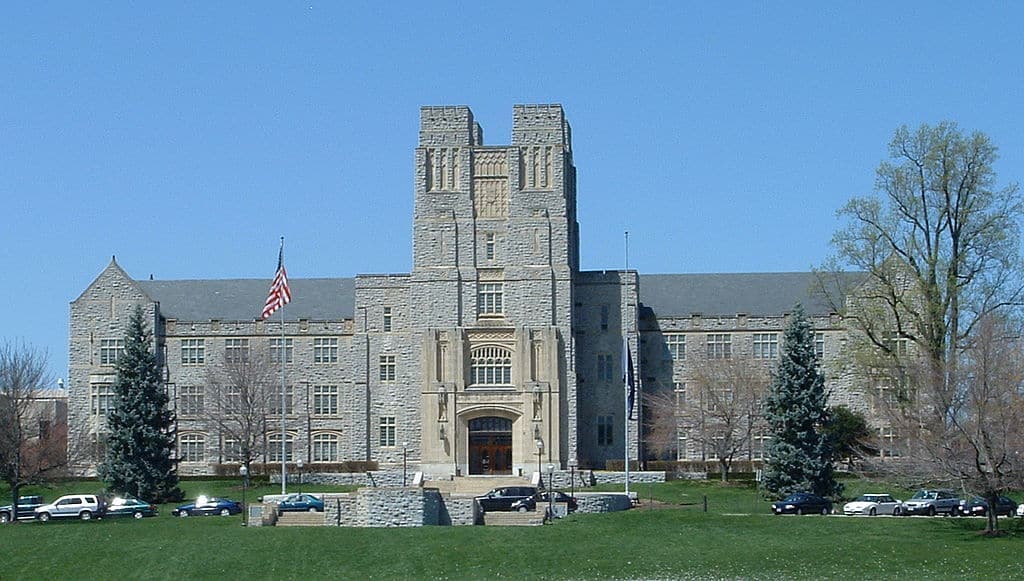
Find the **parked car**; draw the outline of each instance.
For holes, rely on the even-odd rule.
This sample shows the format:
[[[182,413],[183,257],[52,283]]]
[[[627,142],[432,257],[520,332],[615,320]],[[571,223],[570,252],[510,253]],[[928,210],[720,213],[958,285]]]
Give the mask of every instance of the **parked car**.
[[[796,514],[800,515],[807,514],[820,514],[825,515],[831,513],[833,507],[831,501],[816,495],[808,493],[793,493],[781,501],[773,503],[772,508],[774,514]]]
[[[310,494],[291,494],[275,502],[278,507],[278,512],[324,512],[324,504],[323,500]]]
[[[79,518],[83,520],[89,520],[101,514],[103,507],[101,499],[95,495],[76,495],[64,495],[52,503],[40,506],[34,509],[35,517],[39,520],[45,522],[53,518]]]
[[[242,509],[241,504],[233,500],[211,497],[199,496],[194,503],[177,506],[171,513],[175,516],[181,517],[198,516],[205,516],[214,515],[227,516],[241,513]]]
[[[531,497],[539,492],[536,487],[526,486],[508,486],[493,489],[485,495],[476,497],[476,500],[484,512],[491,511],[510,511],[513,503],[520,500]]]
[[[922,515],[933,516],[942,513],[952,516],[958,515],[960,499],[955,492],[948,490],[919,490],[908,500],[904,502],[903,515]]]
[[[131,517],[137,519],[145,517],[157,516],[158,512],[154,506],[146,502],[132,498],[114,498],[108,504],[103,513],[103,518],[108,518]]]
[[[964,516],[987,516],[989,505],[986,499],[979,496],[975,496],[968,500],[961,500],[958,507],[959,513]],[[1011,516],[1017,511],[1018,507],[1016,502],[1004,496],[999,496],[996,509],[997,516]]]
[[[19,520],[30,520],[35,518],[35,514],[34,509],[44,504],[43,496],[19,496],[16,517]],[[0,506],[0,524],[5,524],[12,521],[15,517],[12,504],[4,506]]]
[[[513,502],[509,509],[513,511],[524,512],[536,510],[538,502],[544,507],[549,503],[549,494],[545,491],[523,499]],[[554,491],[554,503],[566,503],[568,512],[573,512],[579,507],[576,499],[560,491]]]
[[[865,494],[856,498],[855,500],[845,504],[843,508],[844,515],[865,515],[874,516],[879,514],[899,516],[902,509],[902,501],[894,499],[890,494]]]
[[[1022,503],[1017,506],[1016,513],[1017,517],[1024,517],[1024,503]]]

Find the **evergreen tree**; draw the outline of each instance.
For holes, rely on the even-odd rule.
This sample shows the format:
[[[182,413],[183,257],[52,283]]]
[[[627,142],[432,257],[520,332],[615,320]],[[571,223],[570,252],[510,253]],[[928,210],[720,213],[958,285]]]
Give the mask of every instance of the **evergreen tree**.
[[[837,496],[841,491],[841,485],[834,480],[832,443],[823,430],[829,420],[824,382],[814,348],[812,327],[798,304],[784,333],[784,343],[778,367],[773,377],[765,403],[765,416],[771,437],[767,450],[768,458],[763,476],[764,487],[771,494],[779,496],[798,491],[809,492],[827,497]]]
[[[175,464],[172,457],[174,448],[173,429],[173,415],[168,409],[168,396],[161,378],[160,364],[154,351],[152,336],[146,326],[141,307],[137,307],[131,317],[125,339],[125,349],[116,362],[116,379],[114,385],[114,406],[107,418],[108,433],[106,458],[99,467],[99,474],[112,491],[132,495],[138,498],[157,503],[177,500],[181,498]]]

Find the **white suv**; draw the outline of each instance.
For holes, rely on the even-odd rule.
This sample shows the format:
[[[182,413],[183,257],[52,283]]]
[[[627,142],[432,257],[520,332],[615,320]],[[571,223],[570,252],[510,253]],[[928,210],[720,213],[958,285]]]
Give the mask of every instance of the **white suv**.
[[[97,495],[67,495],[59,498],[53,503],[41,506],[35,509],[35,515],[38,520],[45,522],[53,518],[79,518],[83,520],[89,520],[100,513],[100,505]]]

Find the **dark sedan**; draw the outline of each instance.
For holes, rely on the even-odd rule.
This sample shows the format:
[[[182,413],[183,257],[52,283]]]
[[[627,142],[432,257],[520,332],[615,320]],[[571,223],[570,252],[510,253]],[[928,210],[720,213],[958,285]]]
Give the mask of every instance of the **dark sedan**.
[[[538,491],[536,487],[526,486],[511,486],[497,488],[492,490],[486,494],[475,499],[484,512],[493,511],[510,511],[513,503],[535,495]]]
[[[541,492],[532,496],[514,502],[511,506],[511,510],[520,512],[535,511],[539,502],[542,507],[546,507],[549,503],[549,496],[547,492]],[[576,499],[560,491],[554,491],[554,503],[566,503],[568,512],[574,512],[578,506]]]
[[[277,501],[278,512],[324,512],[324,503],[321,499],[309,494],[291,494]]]
[[[227,499],[200,496],[194,503],[187,504],[176,507],[171,513],[175,516],[182,517],[215,515],[226,516],[242,513],[242,509],[240,503]]]
[[[113,498],[106,507],[103,513],[103,518],[108,518],[131,517],[137,519],[148,517],[157,516],[157,509],[152,505],[146,502],[132,498]]]
[[[964,500],[960,501],[959,510],[959,514],[965,516],[987,516],[989,508],[988,502],[983,497],[975,496],[968,500]],[[1017,506],[1016,502],[1004,496],[999,496],[996,508],[996,512],[997,516],[1011,516],[1015,513]]]
[[[780,501],[772,504],[772,510],[774,514],[820,514],[825,515],[832,513],[832,502],[826,499],[816,495],[808,493],[794,493]]]

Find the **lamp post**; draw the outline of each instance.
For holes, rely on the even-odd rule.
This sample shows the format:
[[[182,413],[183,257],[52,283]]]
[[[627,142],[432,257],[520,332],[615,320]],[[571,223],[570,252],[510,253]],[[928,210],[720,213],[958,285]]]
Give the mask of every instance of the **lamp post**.
[[[574,472],[577,465],[577,461],[574,457],[567,462],[570,468],[571,476],[570,481],[571,497],[574,498],[574,485],[575,481],[574,476]]]
[[[246,504],[246,498],[248,482],[248,469],[244,464],[239,467],[239,473],[243,481],[243,488],[242,507],[243,521],[242,526],[247,526],[248,516],[248,512]]]
[[[541,466],[542,457],[544,449],[544,444],[543,440],[538,437],[535,442],[537,448],[538,464],[537,463],[538,468],[537,469],[538,477],[539,479],[542,473]]]
[[[554,501],[553,478],[554,464],[549,464],[547,465],[549,477],[548,482],[546,488],[549,499],[549,503],[548,512],[549,517],[554,517],[553,507]]]
[[[302,494],[303,475],[304,461],[300,458],[297,462],[297,468],[299,472],[299,493]]]
[[[407,464],[408,442],[403,442],[403,476],[402,483],[403,489],[406,485],[407,479]]]

